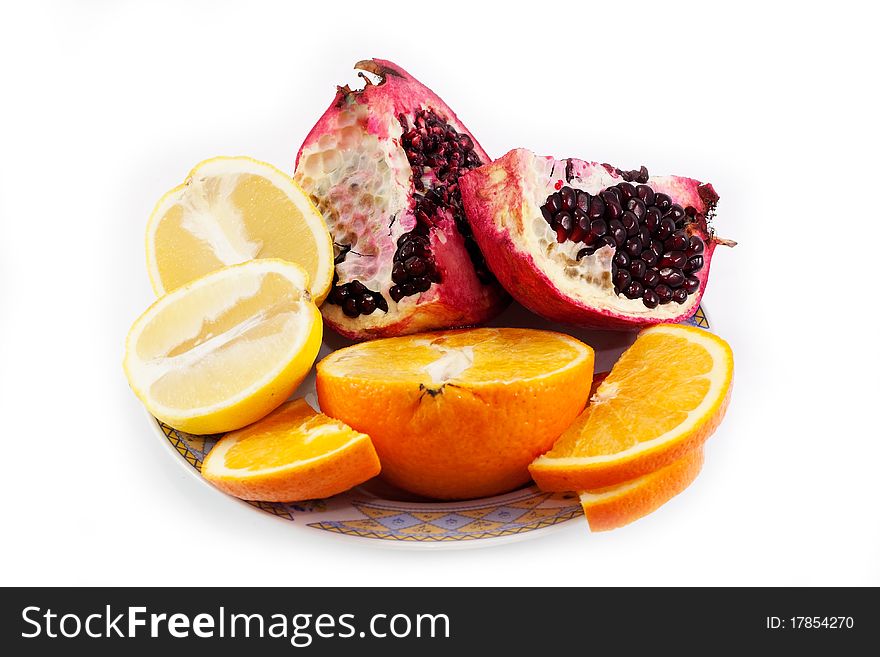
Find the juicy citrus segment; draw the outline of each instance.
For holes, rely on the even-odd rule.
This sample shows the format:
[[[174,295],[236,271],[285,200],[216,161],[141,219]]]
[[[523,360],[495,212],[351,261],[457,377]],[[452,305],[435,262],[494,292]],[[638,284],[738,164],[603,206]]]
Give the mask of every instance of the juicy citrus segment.
[[[649,514],[686,489],[699,474],[703,463],[703,448],[700,446],[688,452],[676,461],[653,472],[638,478],[618,485],[592,491],[584,491],[579,494],[582,508],[592,531],[605,531],[621,527]]]
[[[219,268],[257,258],[278,258],[297,263],[305,269],[310,278],[310,292],[318,305],[325,298],[331,285],[333,272],[333,251],[331,237],[322,216],[292,178],[268,164],[244,157],[220,157],[202,162],[191,171],[186,182],[167,193],[158,203],[149,220],[146,242],[148,269],[153,287],[159,296]]]
[[[659,325],[642,331],[634,343],[620,358],[605,381],[599,386],[586,410],[562,435],[549,452],[535,460],[529,469],[537,484],[544,490],[557,491],[590,489],[617,484],[646,474],[675,460],[704,441],[719,424],[728,404],[733,372],[733,357],[729,346],[722,339],[701,329],[680,325]]]
[[[229,433],[214,446],[202,465],[202,475],[225,492],[240,498],[250,500],[289,502],[325,497],[345,491],[379,474],[380,463],[369,437],[353,430],[341,422],[314,411],[303,398],[283,405],[261,420],[243,429]]]
[[[618,453],[664,434],[682,424],[705,398],[711,384],[709,379],[714,363],[703,345],[694,343],[685,337],[675,337],[667,334],[644,334],[635,350],[628,350],[621,358],[606,385],[597,390],[591,413],[580,421],[575,430],[567,431],[548,456],[575,454],[582,456],[599,456]],[[671,367],[654,367],[667,362]],[[678,363],[687,364],[679,368]]]
[[[529,481],[528,464],[549,447],[582,410],[588,398],[593,369],[593,349],[571,337],[547,331],[485,328],[422,334],[363,343],[334,352],[318,363],[316,384],[321,410],[371,437],[382,462],[382,477],[396,486],[424,496],[448,499],[463,499],[503,493]]]
[[[338,421],[315,412],[303,399],[284,404],[267,417],[246,428],[233,433],[238,439],[225,454],[225,465],[227,469],[264,471],[321,456],[340,448],[354,439],[364,437]]]
[[[573,368],[592,357],[592,350],[573,338],[559,333],[526,329],[478,329],[433,333],[372,341],[351,349],[343,349],[321,363],[335,374],[359,378],[380,379],[385,382],[418,382],[426,385],[455,381],[468,384],[494,384],[552,376],[564,369]]]
[[[160,298],[133,324],[127,339],[124,366],[130,385],[153,415],[171,426],[194,434],[215,433],[236,429],[259,419],[286,399],[308,373],[320,347],[322,332],[320,313],[308,296],[308,276],[300,266],[276,259],[263,259],[224,268],[197,280]]]

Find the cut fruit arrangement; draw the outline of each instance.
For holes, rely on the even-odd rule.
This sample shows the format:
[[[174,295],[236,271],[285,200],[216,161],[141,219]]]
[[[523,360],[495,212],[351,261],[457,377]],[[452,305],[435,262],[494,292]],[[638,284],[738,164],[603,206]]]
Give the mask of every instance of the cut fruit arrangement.
[[[494,162],[446,103],[401,68],[381,59],[357,63],[366,85],[357,91],[343,85],[300,147],[292,176],[249,157],[221,157],[204,161],[157,203],[149,220],[146,239],[147,269],[158,300],[131,326],[123,364],[130,385],[152,415],[172,427],[192,434],[223,434],[202,463],[202,475],[223,492],[249,501],[292,502],[337,495],[378,475],[398,489],[433,499],[468,499],[505,493],[533,480],[545,492],[575,492],[593,531],[612,530],[651,512],[688,487],[702,468],[705,441],[720,423],[730,399],[734,361],[728,344],[706,331],[679,324],[697,312],[717,245],[735,244],[716,236],[711,225],[719,198],[711,184],[685,177],[656,175],[583,160],[541,157],[517,148]],[[512,298],[549,321],[608,330],[641,330],[608,375],[593,376],[594,350],[579,340],[558,331],[515,328],[471,328],[495,317]],[[300,386],[311,371],[322,342],[322,320],[342,336],[361,343],[332,351],[316,366],[317,413],[305,400]]]

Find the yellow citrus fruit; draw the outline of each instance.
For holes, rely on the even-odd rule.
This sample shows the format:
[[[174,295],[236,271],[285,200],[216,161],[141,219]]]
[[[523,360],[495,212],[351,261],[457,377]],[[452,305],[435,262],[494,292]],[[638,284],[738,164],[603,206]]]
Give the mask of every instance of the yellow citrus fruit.
[[[278,258],[300,264],[309,275],[311,297],[319,306],[330,290],[334,270],[332,240],[322,216],[293,179],[271,165],[246,157],[217,157],[198,164],[189,174],[185,182],[167,193],[159,200],[149,220],[146,236],[147,267],[152,285],[158,296],[222,267],[259,258]]]
[[[317,364],[317,391],[322,411],[371,436],[380,457],[383,478],[403,489],[429,497],[451,499],[482,497],[510,490],[529,481],[528,464],[549,447],[582,410],[588,398],[594,363],[593,349],[570,336],[548,331],[506,328],[485,328],[419,334],[367,342],[333,352]]]
[[[311,369],[322,341],[321,313],[309,298],[307,273],[298,265],[277,259],[262,259],[224,268],[196,280],[158,299],[133,325],[127,337],[123,367],[131,387],[152,414],[170,426],[194,434],[218,433],[236,429],[260,419],[287,399]]]
[[[331,496],[349,489],[377,475],[380,470],[380,463],[369,437],[353,430],[341,422],[314,411],[303,398],[282,405],[268,416],[245,428],[229,433],[217,442],[204,461],[202,467],[203,476],[226,493],[242,499],[281,502],[290,502]]]
[[[537,485],[546,491],[581,491],[611,486],[646,475],[675,461],[702,444],[721,422],[729,402],[733,373],[733,356],[729,345],[722,339],[704,330],[684,325],[662,324],[641,331],[633,345],[624,353],[598,388],[589,406],[562,435],[549,452],[537,458],[529,468]]]
[[[624,526],[654,511],[687,488],[700,472],[703,462],[703,449],[700,445],[672,463],[650,473],[618,485],[590,491],[583,491],[579,494],[582,508],[592,531],[606,531]]]

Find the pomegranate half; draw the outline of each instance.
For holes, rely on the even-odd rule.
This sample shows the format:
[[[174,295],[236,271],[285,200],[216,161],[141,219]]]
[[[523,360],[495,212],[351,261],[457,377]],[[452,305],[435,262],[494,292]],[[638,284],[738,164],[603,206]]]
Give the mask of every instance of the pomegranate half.
[[[507,291],[525,307],[548,319],[593,328],[632,329],[656,323],[681,321],[695,314],[706,285],[711,260],[717,244],[735,244],[715,237],[708,225],[719,198],[711,184],[676,176],[650,176],[644,166],[639,171],[624,171],[608,164],[538,156],[525,149],[515,149],[496,161],[466,173],[460,181],[463,204],[473,232],[490,268]]]
[[[458,183],[460,175],[491,160],[443,100],[392,62],[374,59],[357,63],[355,68],[377,76],[377,83],[360,73],[366,84],[360,91],[340,86],[332,103],[306,138],[297,156],[295,179],[310,196],[325,218],[334,242],[336,268],[333,287],[321,309],[327,323],[338,332],[352,339],[395,336],[414,332],[479,324],[493,317],[510,301],[488,268],[464,214]]]

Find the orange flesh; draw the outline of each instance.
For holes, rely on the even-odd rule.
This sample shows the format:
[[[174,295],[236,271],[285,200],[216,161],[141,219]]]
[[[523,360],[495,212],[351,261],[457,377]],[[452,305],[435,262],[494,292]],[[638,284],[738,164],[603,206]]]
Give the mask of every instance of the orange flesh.
[[[611,373],[598,389],[589,407],[562,436],[546,457],[595,456],[618,453],[642,442],[656,438],[680,425],[703,400],[711,384],[707,377],[713,366],[713,360],[704,348],[683,338],[657,334],[642,336],[616,363]]]
[[[362,435],[354,431],[337,421],[317,413],[303,400],[297,400],[282,407],[266,418],[236,433],[236,442],[225,454],[225,466],[230,469],[260,470],[291,465],[297,462],[327,455]]]
[[[388,339],[365,343],[350,351],[345,350],[333,356],[332,367],[337,374],[342,372],[353,378],[375,379],[385,382],[438,382],[453,380],[471,384],[502,383],[506,381],[521,381],[538,376],[545,376],[564,367],[583,355],[582,347],[554,333],[530,330],[506,329],[501,332],[491,329],[475,329]]]

